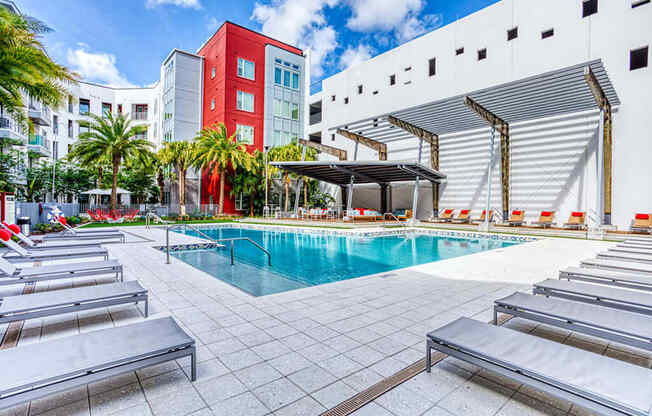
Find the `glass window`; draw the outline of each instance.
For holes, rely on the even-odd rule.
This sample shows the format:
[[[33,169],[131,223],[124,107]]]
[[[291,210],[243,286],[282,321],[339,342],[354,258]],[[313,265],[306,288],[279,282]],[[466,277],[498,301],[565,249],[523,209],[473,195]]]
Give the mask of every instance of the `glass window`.
[[[282,83],[282,70],[279,68],[275,68],[275,84],[281,85]]]
[[[79,102],[79,112],[81,115],[85,115],[90,112],[90,101],[87,99],[81,99],[80,97]]]
[[[102,113],[103,117],[107,117],[107,115],[111,114],[112,110],[112,105],[109,103],[102,103]]]
[[[299,108],[298,104],[294,103],[292,103],[291,106],[291,118],[294,120],[299,120]]]
[[[214,110],[215,108],[215,99],[212,99],[211,102],[211,110]]]
[[[252,94],[241,91],[237,91],[237,109],[250,112],[254,112],[254,95]]]
[[[216,68],[214,67],[212,67],[211,74],[211,79],[215,78],[216,74]]]
[[[280,146],[281,136],[281,135],[280,131],[276,130],[275,129],[273,137],[273,141],[272,146]]]
[[[254,144],[254,128],[251,126],[236,124],[237,135],[236,137],[238,142],[245,144],[252,145]]]
[[[286,101],[283,101],[282,112],[282,116],[286,118],[290,118],[290,103]]]
[[[255,67],[254,62],[243,59],[238,57],[238,73],[237,71],[238,76],[246,78],[254,81],[255,75]]]
[[[283,71],[283,85],[286,87],[290,87],[290,79],[291,75],[290,71]]]
[[[290,134],[287,132],[283,131],[282,133],[281,131],[281,145],[285,145],[290,143]]]
[[[89,132],[89,128],[88,126],[84,126],[80,125],[79,128],[79,132],[80,134],[84,133],[88,133]]]
[[[295,73],[292,73],[292,88],[295,89],[299,89],[299,74]]]
[[[280,117],[282,116],[282,101],[278,99],[274,99],[274,115]]]

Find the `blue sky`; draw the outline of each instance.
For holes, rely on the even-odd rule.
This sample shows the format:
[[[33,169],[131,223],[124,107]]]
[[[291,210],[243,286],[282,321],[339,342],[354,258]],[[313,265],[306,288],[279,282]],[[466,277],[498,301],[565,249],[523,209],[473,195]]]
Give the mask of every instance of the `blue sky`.
[[[158,80],[161,62],[174,47],[194,52],[226,19],[278,39],[313,51],[313,80],[329,76],[350,65],[376,55],[429,31],[488,6],[498,0],[182,0],[58,0],[54,1],[34,0],[14,0],[22,12],[40,19],[55,30],[43,38],[47,49],[54,59],[76,71],[86,80],[114,86],[148,85]]]

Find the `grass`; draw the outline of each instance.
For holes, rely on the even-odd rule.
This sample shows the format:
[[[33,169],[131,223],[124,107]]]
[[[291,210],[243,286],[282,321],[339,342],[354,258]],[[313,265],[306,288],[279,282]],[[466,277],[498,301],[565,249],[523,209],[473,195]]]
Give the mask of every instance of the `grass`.
[[[89,223],[82,226],[84,228],[106,228],[119,227],[140,226],[144,226],[146,225],[145,221],[133,221],[135,222],[115,223]],[[234,221],[229,219],[219,220],[211,219],[209,220],[199,220],[177,221],[172,222],[172,224],[200,224],[223,223],[229,223]],[[155,226],[164,224],[158,224],[151,222],[150,225]]]

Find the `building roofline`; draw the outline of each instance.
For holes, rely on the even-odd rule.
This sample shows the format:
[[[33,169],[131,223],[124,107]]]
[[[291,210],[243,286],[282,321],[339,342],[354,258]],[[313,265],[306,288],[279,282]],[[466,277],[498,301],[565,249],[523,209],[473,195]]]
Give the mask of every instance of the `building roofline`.
[[[79,83],[81,83],[93,86],[105,88],[113,90],[123,90],[154,89],[159,84],[160,80],[157,80],[152,86],[138,87],[117,87],[105,85],[88,81],[80,80]]]
[[[202,56],[176,48],[173,48],[164,60],[163,59],[162,65],[165,65],[170,59],[174,53],[179,53],[198,58],[203,58]]]
[[[240,28],[250,32],[261,36],[279,43],[289,47],[294,48],[302,52],[299,54],[303,57],[303,50],[298,47],[271,37],[255,30],[245,27],[239,24],[233,22],[229,20],[225,20],[211,36],[203,42],[199,48],[198,48],[196,53],[198,53],[225,25],[229,24]],[[295,53],[291,51],[287,52]]]

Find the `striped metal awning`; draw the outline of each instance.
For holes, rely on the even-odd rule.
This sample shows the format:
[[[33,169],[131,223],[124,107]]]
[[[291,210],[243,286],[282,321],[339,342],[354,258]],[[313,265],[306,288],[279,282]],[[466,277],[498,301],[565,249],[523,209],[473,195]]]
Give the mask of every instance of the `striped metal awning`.
[[[310,161],[308,162],[272,162],[271,165],[296,174],[313,178],[321,181],[338,185],[349,185],[353,176],[355,184],[364,184],[368,183],[387,184],[394,182],[413,181],[417,178],[433,182],[439,182],[447,177],[440,172],[412,161]]]
[[[590,68],[605,94],[611,106],[618,106],[620,101],[601,60],[595,60],[588,62],[456,96],[348,123],[337,127],[383,143],[406,139],[415,137],[408,132],[388,123],[387,118],[391,116],[437,135],[459,132],[488,127],[487,122],[465,105],[465,98],[469,97],[508,123],[525,121],[590,110],[599,108],[585,77],[585,73]]]

